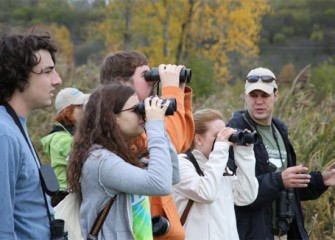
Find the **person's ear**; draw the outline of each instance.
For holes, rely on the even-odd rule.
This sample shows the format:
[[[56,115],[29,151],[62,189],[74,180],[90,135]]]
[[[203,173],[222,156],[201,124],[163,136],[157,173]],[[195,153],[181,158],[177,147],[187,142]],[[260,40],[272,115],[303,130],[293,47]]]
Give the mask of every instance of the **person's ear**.
[[[201,146],[202,144],[201,140],[201,136],[199,134],[195,134],[194,139],[196,145]]]
[[[274,101],[276,102],[278,100],[279,94],[278,90],[277,89],[274,93]]]
[[[132,78],[126,80],[122,78],[119,78],[117,79],[120,84],[126,86],[128,86],[134,88],[134,82]]]
[[[62,114],[67,115],[68,111],[69,111],[69,107],[67,107],[61,111],[64,113]]]
[[[121,120],[119,114],[116,114],[116,121],[117,125],[119,125]]]
[[[122,80],[118,82],[122,85],[131,87],[131,83],[128,81],[126,81]]]

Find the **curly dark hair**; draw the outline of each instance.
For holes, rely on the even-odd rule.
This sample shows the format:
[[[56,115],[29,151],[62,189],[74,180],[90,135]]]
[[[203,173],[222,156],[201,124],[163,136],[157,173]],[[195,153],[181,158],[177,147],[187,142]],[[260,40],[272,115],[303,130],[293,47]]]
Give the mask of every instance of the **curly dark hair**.
[[[51,38],[50,34],[46,31],[39,33],[39,29],[35,28],[28,33],[29,34],[7,32],[3,33],[0,40],[0,102],[8,102],[16,89],[23,92],[28,82],[31,73],[34,67],[39,64],[40,59],[35,53],[40,50],[47,50],[51,55],[52,59],[55,64],[55,53],[58,51],[55,43]]]
[[[131,139],[131,141],[127,141],[124,137],[116,121],[116,114],[120,113],[124,105],[131,96],[135,94],[134,90],[131,87],[118,84],[111,84],[101,86],[92,93],[85,107],[84,113],[82,117],[74,137],[74,141],[72,151],[69,158],[67,171],[68,189],[72,192],[80,191],[80,179],[82,167],[90,151],[90,147],[94,144],[98,144],[119,156],[127,162],[135,166],[141,167],[145,166],[139,161],[140,157],[147,156],[148,152],[143,138],[139,137]]]
[[[113,52],[108,54],[103,61],[100,67],[100,80],[101,84],[105,84],[116,83],[120,81],[124,81],[127,82],[132,80],[131,78],[135,71],[138,66],[148,65],[148,61],[147,57],[143,54],[137,51],[119,51]]]

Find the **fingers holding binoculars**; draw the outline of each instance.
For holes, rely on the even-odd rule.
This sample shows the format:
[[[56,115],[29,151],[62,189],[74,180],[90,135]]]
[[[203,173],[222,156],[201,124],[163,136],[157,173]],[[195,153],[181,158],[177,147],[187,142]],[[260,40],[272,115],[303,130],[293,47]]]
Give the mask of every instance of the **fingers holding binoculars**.
[[[159,67],[159,73],[162,86],[162,87],[169,86],[174,86],[179,87],[180,82],[179,78],[181,70],[182,69],[185,67],[182,65],[166,64],[160,64]]]
[[[231,135],[237,132],[235,131],[237,130],[227,127],[226,127],[222,129],[218,132],[216,139],[216,141],[222,141],[229,142],[228,140]]]
[[[163,106],[162,104],[164,100],[156,96],[152,98],[150,97],[146,98],[144,102],[145,104],[145,113],[147,121],[154,120],[160,120],[164,119],[166,110],[167,110],[169,105],[170,101],[168,98]]]

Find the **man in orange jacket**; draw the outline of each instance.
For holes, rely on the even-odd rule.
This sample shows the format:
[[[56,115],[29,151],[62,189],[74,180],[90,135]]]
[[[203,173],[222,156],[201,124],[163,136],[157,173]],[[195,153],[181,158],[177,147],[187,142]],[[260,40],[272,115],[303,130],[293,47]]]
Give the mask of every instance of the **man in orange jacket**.
[[[161,90],[163,98],[176,98],[177,106],[177,111],[172,115],[166,117],[166,129],[178,153],[188,150],[192,141],[194,133],[194,126],[192,112],[192,89],[179,80],[180,71],[184,66],[180,65],[162,64],[158,67],[160,81],[162,88]],[[144,76],[146,71],[150,71],[146,56],[139,52],[135,51],[120,51],[114,52],[107,55],[102,64],[100,70],[100,80],[102,84],[119,83],[128,85],[133,87],[140,100],[144,100],[148,96],[153,95],[155,86],[160,83],[156,81],[147,81]],[[158,239],[171,239],[180,240],[185,239],[185,234],[180,222],[179,217],[171,194],[167,196],[155,197],[150,198],[152,216],[160,215],[168,218],[171,224],[169,232],[163,236],[155,238]]]

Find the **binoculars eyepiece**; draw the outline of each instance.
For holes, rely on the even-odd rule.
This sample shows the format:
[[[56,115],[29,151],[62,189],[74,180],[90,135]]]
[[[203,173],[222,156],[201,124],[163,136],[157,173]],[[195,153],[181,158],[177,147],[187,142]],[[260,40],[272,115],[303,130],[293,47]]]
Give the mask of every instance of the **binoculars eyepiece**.
[[[258,143],[259,138],[259,134],[256,132],[251,132],[243,131],[239,129],[238,128],[237,132],[231,135],[228,140],[231,142],[235,143],[239,145],[253,144]]]
[[[173,115],[177,108],[176,98],[167,98],[167,99],[163,99],[163,103],[162,101],[161,107],[164,107],[168,99],[171,101],[165,113],[166,117],[168,115]],[[142,116],[145,116],[145,105],[143,101],[141,101],[137,106],[136,112]]]
[[[160,81],[159,69],[156,67],[153,68],[145,72],[144,77],[146,81]],[[182,68],[180,73],[179,80],[181,82],[189,83],[191,82],[192,72],[191,74],[191,69],[183,68]]]

